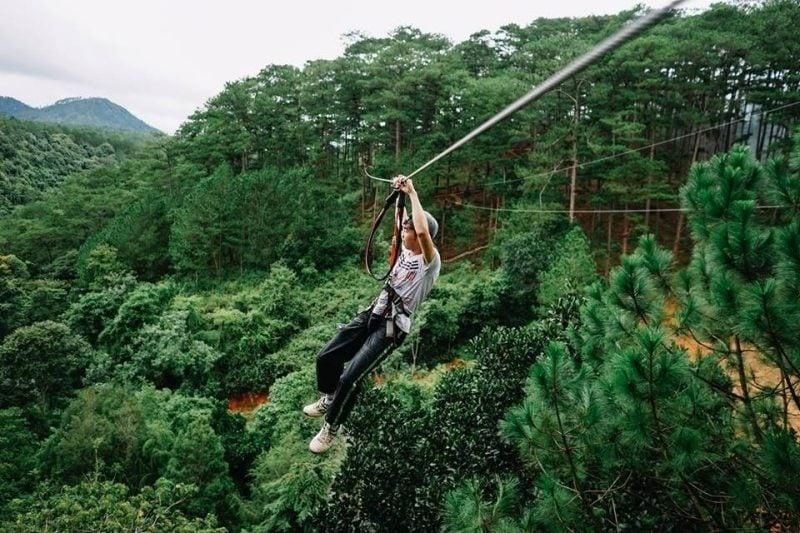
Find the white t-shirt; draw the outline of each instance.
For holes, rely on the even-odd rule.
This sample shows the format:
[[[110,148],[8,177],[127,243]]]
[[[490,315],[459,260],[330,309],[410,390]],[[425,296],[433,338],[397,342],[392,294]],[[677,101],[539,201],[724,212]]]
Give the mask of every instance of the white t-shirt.
[[[423,254],[414,255],[410,250],[403,248],[402,252],[388,278],[388,282],[402,300],[406,312],[411,315],[430,292],[440,272],[441,266],[441,258],[437,249],[433,258],[429,263],[425,263]],[[372,310],[376,314],[382,314],[386,309],[388,298],[386,291],[381,291]],[[398,327],[408,334],[411,326],[410,316],[399,314],[395,318]]]

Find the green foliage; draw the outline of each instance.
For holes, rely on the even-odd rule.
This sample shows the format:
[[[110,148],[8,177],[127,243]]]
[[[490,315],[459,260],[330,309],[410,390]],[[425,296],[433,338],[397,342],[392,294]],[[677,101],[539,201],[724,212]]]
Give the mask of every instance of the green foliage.
[[[128,274],[113,273],[104,277],[102,281],[105,287],[98,287],[79,296],[77,300],[73,302],[65,312],[64,317],[70,328],[85,337],[92,343],[96,343],[101,333],[114,318],[125,299],[128,292],[136,286],[136,280]]]
[[[276,379],[297,369],[308,360],[308,353],[299,354],[303,359],[294,358],[283,350],[290,338],[296,346],[304,337],[292,337],[306,327],[310,305],[306,301],[307,295],[294,272],[280,263],[275,263],[265,278],[257,284],[246,284],[234,288],[238,291],[233,297],[217,300],[215,295],[208,303],[200,303],[198,313],[203,323],[196,337],[224,353],[217,370],[224,376],[223,383],[224,390],[229,394],[267,390]],[[294,353],[294,347],[286,347],[289,352]]]
[[[443,359],[455,345],[475,336],[485,327],[501,324],[519,324],[525,316],[515,315],[506,300],[513,292],[508,276],[504,270],[482,271],[466,266],[462,266],[452,271],[442,274],[421,309],[415,314],[413,327],[408,337],[398,351],[404,355],[410,355],[415,364],[429,364]]]
[[[208,417],[198,417],[188,422],[185,428],[178,432],[170,450],[170,457],[164,472],[165,477],[176,482],[194,485],[199,491],[180,506],[188,515],[201,517],[212,511],[224,524],[236,519],[237,500],[234,485],[228,473],[228,465],[224,459],[224,449],[221,441],[212,428]]]
[[[168,480],[161,480],[153,487],[145,487],[137,494],[130,494],[129,488],[120,483],[95,478],[87,479],[76,485],[59,487],[42,485],[32,497],[15,501],[11,513],[0,524],[1,529],[32,533],[50,529],[57,531],[116,531],[129,530],[153,532],[166,530],[185,533],[194,532],[224,532],[225,528],[218,527],[216,518],[210,514],[202,518],[189,518],[174,507],[197,493],[197,488],[190,485],[172,483]]]
[[[77,278],[77,268],[78,250],[70,250],[55,259],[49,264],[42,269],[42,274],[53,279],[71,282]]]
[[[82,283],[91,289],[106,288],[114,277],[126,272],[125,265],[119,260],[117,249],[109,245],[103,244],[92,249],[84,259],[79,256],[78,269],[79,277]]]
[[[217,401],[214,407],[211,422],[215,433],[220,437],[224,450],[224,458],[229,467],[229,471],[239,493],[249,497],[249,473],[258,454],[267,448],[269,444],[263,436],[253,430],[247,419],[240,414],[228,410],[226,401]]]
[[[448,492],[445,498],[444,523],[442,530],[451,533],[481,533],[487,531],[495,531],[507,533],[525,531],[524,527],[519,526],[514,518],[514,511],[519,502],[519,496],[518,482],[513,479],[505,480],[497,479],[496,495],[492,501],[485,503],[481,484],[477,478],[473,478],[452,491]]]
[[[563,337],[566,326],[574,320],[577,307],[574,301],[554,311],[551,315],[524,328],[508,328],[488,329],[470,343],[470,350],[475,358],[475,364],[443,373],[431,394],[418,383],[394,378],[380,389],[368,389],[355,407],[347,425],[353,441],[332,490],[334,497],[323,514],[328,529],[341,530],[351,527],[384,531],[392,528],[404,530],[431,530],[439,526],[442,499],[447,490],[473,477],[483,478],[520,471],[521,467],[512,447],[503,442],[498,435],[498,421],[506,410],[521,398],[529,366],[539,355],[548,339]]]
[[[49,321],[45,321],[19,328],[5,338],[0,347],[0,396],[3,408],[13,406],[23,406],[34,403],[41,409],[46,410],[57,405],[64,398],[70,395],[80,384],[83,373],[90,356],[91,348],[85,341],[73,334],[65,324]]]
[[[66,177],[72,174],[110,164],[125,158],[133,148],[141,146],[141,139],[101,130],[90,132],[53,125],[35,124],[0,116],[0,186],[0,217],[8,214],[14,207],[41,198],[42,191],[59,186]]]
[[[525,402],[508,413],[502,428],[505,436],[517,446],[524,461],[537,473],[538,498],[531,509],[531,519],[539,528],[572,527],[589,523],[598,528],[630,523],[636,527],[661,527],[657,515],[676,517],[672,504],[690,508],[695,521],[704,522],[716,520],[711,511],[693,491],[707,483],[719,490],[733,485],[727,476],[719,477],[718,470],[726,470],[734,456],[732,427],[724,412],[724,402],[694,377],[687,355],[669,342],[661,325],[664,300],[658,289],[660,251],[645,238],[639,250],[611,274],[611,286],[604,291],[596,287],[583,309],[582,341],[586,341],[585,363],[577,367],[563,345],[550,344],[546,357],[533,366]],[[602,500],[591,495],[599,490],[617,491],[615,512]],[[632,477],[632,488],[613,489],[614,480],[621,472]]]
[[[176,214],[170,236],[170,254],[177,269],[181,272],[196,274],[209,271],[218,275],[226,269],[260,268],[282,259],[290,266],[312,265],[318,268],[328,268],[339,264],[344,258],[354,256],[358,240],[345,209],[349,205],[339,200],[330,200],[339,196],[330,184],[312,181],[308,169],[298,168],[285,171],[262,171],[232,176],[228,167],[222,166],[196,187]]]
[[[82,390],[62,415],[60,426],[48,437],[43,447],[40,461],[43,469],[53,479],[71,483],[78,482],[86,473],[95,472],[110,479],[116,479],[133,488],[138,488],[156,480],[166,466],[175,436],[173,426],[177,421],[170,420],[164,412],[164,404],[170,400],[169,392],[157,392],[151,388],[138,392],[130,387],[103,385]]]
[[[63,281],[50,279],[34,279],[22,285],[23,294],[20,312],[22,323],[27,324],[49,320],[57,320],[67,308],[69,284]]]
[[[536,284],[540,275],[549,265],[552,259],[551,255],[555,243],[559,237],[558,223],[551,221],[545,221],[545,223],[536,225],[528,231],[523,233],[515,233],[507,238],[500,241],[501,251],[501,259],[512,280],[520,286],[518,290],[530,290],[530,286]]]
[[[71,175],[61,186],[44,194],[42,198],[19,207],[3,219],[0,229],[0,248],[6,253],[12,253],[29,261],[38,269],[43,269],[72,251],[77,250],[92,235],[101,230],[119,213],[127,209],[130,204],[154,190],[164,187],[163,183],[169,179],[167,173],[166,156],[159,146],[154,146],[129,159],[117,164],[100,167],[86,172]]]
[[[136,285],[130,292],[125,295],[125,299],[118,309],[115,317],[104,328],[98,338],[99,343],[117,352],[123,351],[130,348],[139,329],[146,324],[150,324],[157,320],[177,289],[171,282],[163,282],[158,284],[144,283]]]
[[[14,255],[0,256],[0,340],[17,327],[21,320],[19,316],[23,305],[23,280],[27,279],[29,275],[25,263]]]
[[[800,493],[796,485],[786,480],[796,479],[800,471],[800,444],[797,440],[797,436],[790,431],[783,429],[776,429],[766,434],[763,449],[763,463],[767,470],[767,475],[772,484],[771,489],[775,491],[776,498],[780,503],[781,507],[788,512],[796,515],[800,507]]]
[[[260,301],[258,306],[259,310],[269,317],[285,321],[299,327],[303,327],[307,318],[304,314],[305,307],[303,293],[298,290],[298,277],[292,270],[280,263],[276,263],[271,266],[268,276],[258,287]]]
[[[220,387],[219,379],[214,371],[215,366],[222,356],[219,352],[202,341],[195,339],[188,327],[189,310],[168,310],[156,323],[143,325],[133,343],[135,347],[130,362],[124,372],[128,377],[145,379],[160,388],[164,387],[194,392],[202,392],[212,397]]]
[[[437,460],[429,443],[434,427],[430,425],[427,406],[421,402],[421,396],[407,398],[413,401],[399,401],[394,390],[365,389],[347,422],[347,430],[352,437],[347,456],[332,486],[330,499],[320,518],[324,529],[339,531],[355,529],[377,531],[417,531],[434,529],[438,515],[438,501],[429,494],[438,489],[426,483],[429,465]]]
[[[298,408],[312,400],[312,392],[316,387],[312,365],[308,365],[301,371],[296,371],[276,380],[270,389],[270,401],[264,405],[256,412],[252,430],[259,435],[263,435],[262,440],[268,442],[278,441],[296,429],[304,436],[311,438],[318,430],[318,422],[310,419],[299,417]]]
[[[30,491],[33,487],[33,471],[36,465],[35,454],[39,445],[35,435],[31,432],[21,409],[17,408],[0,409],[0,512],[5,515],[5,506],[12,498],[20,496]]]
[[[82,390],[63,414],[61,424],[44,443],[40,459],[43,470],[52,478],[74,483],[90,472],[107,479],[116,479],[133,488],[144,488],[163,478],[195,486],[196,490],[177,505],[188,514],[201,517],[212,511],[225,525],[237,520],[238,496],[228,471],[222,440],[212,428],[214,405],[207,399],[185,396],[147,387],[138,390],[128,386],[101,385]]]
[[[567,232],[556,246],[554,255],[547,269],[541,273],[536,293],[537,302],[544,307],[552,305],[560,298],[570,294],[577,294],[586,286],[594,282],[597,277],[595,261],[591,253],[589,242],[580,227],[576,226]]]
[[[739,392],[732,414],[739,430],[747,435],[754,452],[762,458],[767,477],[759,481],[775,488],[767,489],[772,499],[768,505],[781,508],[791,515],[797,508],[797,494],[792,490],[786,491],[782,475],[791,476],[794,469],[791,458],[797,445],[787,418],[787,405],[800,406],[795,386],[763,391],[747,373],[749,363],[746,346],[754,346],[765,364],[774,369],[783,383],[791,383],[800,376],[798,361],[797,322],[800,314],[795,291],[798,267],[797,240],[797,210],[789,208],[769,216],[757,207],[777,201],[792,207],[800,179],[800,166],[779,156],[762,167],[743,146],[693,169],[682,192],[684,205],[690,208],[689,220],[696,240],[695,250],[687,273],[680,280],[678,293],[684,310],[679,316],[681,330],[706,343],[711,352],[707,358],[722,361],[735,377]],[[756,485],[752,492],[758,497],[767,498]]]
[[[549,215],[522,213],[514,213],[502,230],[498,231],[493,245],[508,276],[520,309],[529,310],[535,301],[534,296],[541,277],[551,265],[557,245],[568,228],[565,220]]]
[[[498,423],[506,409],[520,400],[528,369],[541,353],[547,340],[563,335],[560,321],[539,321],[529,327],[516,329],[500,328],[486,331],[469,343],[469,349],[476,358],[476,365],[455,370],[444,375],[437,385],[432,402],[432,422],[436,430],[432,436],[433,446],[438,457],[436,471],[440,482],[447,486],[472,476],[485,477],[504,472],[512,472],[520,468],[512,448],[498,437]],[[469,413],[470,423],[464,424],[464,413]]]
[[[310,419],[301,413],[300,407],[312,399],[315,388],[312,367],[308,364],[304,370],[292,373],[275,381],[271,388],[269,401],[257,410],[253,424],[253,431],[261,442],[270,442],[270,448],[259,456],[253,469],[252,494],[248,519],[257,531],[314,531],[320,529],[318,511],[326,505],[328,491],[344,454],[343,446],[336,446],[324,456],[317,456],[308,452],[308,442],[319,429],[319,420]]]
[[[164,528],[203,528],[182,516],[215,512],[225,526],[265,530],[426,530],[705,529],[797,527],[797,437],[789,424],[799,365],[800,226],[796,220],[800,153],[761,166],[763,155],[783,150],[797,107],[754,117],[756,112],[796,101],[797,2],[774,0],[758,5],[724,5],[671,18],[457,152],[417,184],[428,208],[442,215],[442,248],[447,254],[491,240],[487,259],[501,269],[458,267],[443,274],[398,356],[412,360],[411,377],[389,375],[385,387],[367,390],[349,422],[352,444],[319,458],[305,450],[318,425],[298,411],[314,395],[313,356],[335,329],[370,301],[378,288],[353,265],[376,190],[360,168],[385,177],[422,163],[518,95],[634,17],[639,9],[610,16],[547,20],[482,32],[453,47],[445,38],[402,26],[385,38],[349,34],[343,56],[295,67],[274,65],[225,87],[169,138],[129,157],[128,148],[101,134],[0,125],[0,275],[0,354],[20,353],[0,369],[0,386],[27,407],[2,419],[11,446],[33,451],[25,425],[43,435],[59,414],[58,404],[35,404],[36,388],[52,380],[59,397],[71,394],[84,367],[95,386],[80,393],[50,435],[34,465],[50,481],[77,483],[70,492],[47,489],[6,515],[14,523],[57,524],[63,529],[115,529],[121,512],[130,525],[155,515]],[[562,207],[574,167],[579,205],[652,208],[675,200],[676,184],[692,161],[728,147],[738,139],[750,143],[756,158],[740,148],[694,168],[682,196],[696,244],[688,270],[675,272],[672,255],[650,236],[602,283],[590,287],[576,327],[576,291],[595,276],[586,239],[561,216],[454,209],[459,200],[508,207]],[[609,242],[606,258],[613,259],[615,233],[622,232],[621,250],[650,224],[672,233],[674,219],[648,213],[641,216],[576,217]],[[224,394],[269,391],[251,424],[225,410]],[[0,490],[27,490],[29,464],[14,456],[0,474]],[[465,351],[475,359],[462,368],[441,367],[422,377],[417,365],[447,360]],[[755,351],[785,386],[747,377]],[[78,342],[80,334],[99,348],[76,363],[58,351]],[[192,493],[157,502],[170,477],[193,485]],[[673,337],[689,337],[703,347],[704,357],[689,357]],[[747,109],[750,123],[700,132],[706,125],[728,122]],[[32,334],[50,319],[66,321],[58,336]],[[87,169],[62,177],[83,147]],[[23,348],[25,337],[45,337],[46,350]],[[18,388],[7,376],[22,371],[37,375]],[[124,481],[137,495],[98,480],[100,476]],[[149,382],[173,391],[106,383]],[[66,156],[27,163],[39,153]],[[684,143],[661,142],[688,133]],[[241,507],[236,489],[252,500]],[[462,343],[488,328],[465,350]],[[601,165],[582,164],[607,155]]]
[[[325,505],[329,488],[337,472],[343,451],[341,448],[330,450],[327,455],[319,457],[308,452],[308,441],[311,437],[305,437],[296,431],[291,431],[258,458],[253,470],[253,497],[251,501],[254,526],[252,530],[259,532],[286,531],[320,531],[318,511]]]
[[[754,394],[757,383],[746,374],[744,345],[753,346],[788,379],[794,372],[796,300],[787,289],[794,283],[794,215],[764,217],[755,209],[767,190],[792,190],[796,176],[782,173],[776,186],[775,167],[766,174],[743,147],[694,168],[682,193],[696,245],[688,270],[675,273],[672,254],[659,247],[652,236],[643,237],[636,251],[611,272],[609,285],[593,284],[581,312],[581,326],[573,336],[579,358],[570,357],[564,345],[551,344],[545,357],[533,366],[525,401],[506,415],[502,433],[516,445],[535,480],[537,496],[528,516],[533,527],[546,529],[572,527],[653,529],[667,527],[694,528],[730,523],[763,527],[776,519],[793,525],[797,494],[788,480],[795,470],[797,441],[778,405],[796,401],[790,387],[779,394],[773,389]],[[693,359],[675,343],[673,335],[687,335],[703,348],[704,356]],[[679,304],[674,323],[667,306],[676,298]],[[716,506],[707,496],[713,492],[726,503]],[[736,390],[724,367],[738,377]]]
[[[169,204],[161,191],[148,194],[117,215],[99,232],[91,237],[81,248],[79,266],[83,265],[88,254],[92,253],[97,246],[108,244],[117,250],[120,261],[135,273],[141,279],[154,280],[167,273],[171,267],[168,251],[170,224],[167,211]]]

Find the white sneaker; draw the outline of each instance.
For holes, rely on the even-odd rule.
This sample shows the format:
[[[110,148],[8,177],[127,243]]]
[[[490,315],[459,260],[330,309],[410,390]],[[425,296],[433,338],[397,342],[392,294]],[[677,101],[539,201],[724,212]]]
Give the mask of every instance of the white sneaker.
[[[311,404],[304,406],[303,410],[304,414],[310,417],[318,417],[322,416],[326,413],[332,402],[332,398],[325,394],[323,394],[317,401]]]
[[[327,451],[331,446],[337,435],[339,427],[336,430],[332,429],[329,423],[324,422],[322,428],[318,433],[311,441],[309,445],[310,451],[318,454]]]

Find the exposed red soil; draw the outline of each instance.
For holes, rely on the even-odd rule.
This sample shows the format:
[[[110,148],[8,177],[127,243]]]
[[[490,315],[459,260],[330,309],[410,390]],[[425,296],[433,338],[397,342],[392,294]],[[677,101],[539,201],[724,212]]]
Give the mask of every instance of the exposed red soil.
[[[229,398],[228,403],[228,410],[234,412],[242,414],[249,414],[261,405],[269,401],[269,397],[267,393],[254,393],[243,393]]]

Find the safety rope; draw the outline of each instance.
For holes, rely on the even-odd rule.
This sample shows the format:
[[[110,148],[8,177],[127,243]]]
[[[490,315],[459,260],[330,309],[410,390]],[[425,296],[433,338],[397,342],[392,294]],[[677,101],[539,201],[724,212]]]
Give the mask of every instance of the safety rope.
[[[394,267],[399,257],[400,253],[402,225],[402,218],[405,207],[405,193],[397,189],[393,188],[391,193],[387,197],[384,202],[383,207],[374,220],[371,228],[369,234],[365,248],[364,257],[366,270],[372,277],[379,281],[386,280]],[[389,262],[389,266],[385,273],[379,276],[374,273],[372,269],[372,259],[374,244],[374,240],[379,226],[393,203],[395,207],[393,225],[393,237],[390,251]]]

